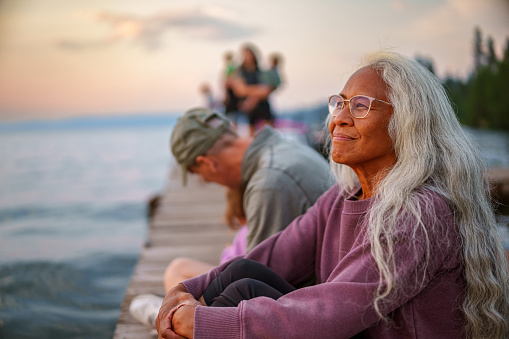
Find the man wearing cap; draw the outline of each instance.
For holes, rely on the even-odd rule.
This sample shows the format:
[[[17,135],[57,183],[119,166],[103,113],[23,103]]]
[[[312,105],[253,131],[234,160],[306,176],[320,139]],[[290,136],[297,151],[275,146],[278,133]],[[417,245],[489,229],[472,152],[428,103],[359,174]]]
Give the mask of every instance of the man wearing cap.
[[[263,240],[286,227],[293,219],[302,214],[313,204],[318,197],[330,187],[330,168],[323,157],[308,146],[285,139],[268,125],[254,137],[239,137],[231,122],[223,115],[205,108],[197,108],[188,111],[178,120],[171,137],[171,151],[182,168],[184,183],[188,171],[200,175],[204,180],[218,183],[232,189],[244,187],[244,205],[248,229],[247,240],[247,252]]]
[[[206,108],[196,108],[188,111],[179,119],[173,130],[170,141],[172,153],[181,167],[183,185],[187,180],[187,172],[198,174],[206,181],[215,182],[233,190],[244,189],[243,202],[247,225],[246,252],[248,252],[265,239],[283,229],[292,221],[312,206],[318,197],[330,187],[333,182],[328,164],[323,157],[309,146],[286,139],[268,125],[253,137],[238,136],[234,125],[223,115]],[[163,299],[153,295],[141,295],[134,298],[129,310],[135,318],[149,326],[155,326],[154,322]],[[169,265],[165,274],[165,286],[168,291],[172,287],[173,275],[178,276]]]

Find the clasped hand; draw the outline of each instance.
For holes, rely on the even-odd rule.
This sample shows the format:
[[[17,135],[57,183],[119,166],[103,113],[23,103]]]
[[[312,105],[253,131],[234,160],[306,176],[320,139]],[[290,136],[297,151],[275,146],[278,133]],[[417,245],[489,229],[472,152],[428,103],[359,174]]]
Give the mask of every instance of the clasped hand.
[[[165,297],[156,320],[156,327],[160,339],[193,338],[194,322],[194,311],[196,306],[200,304],[185,288],[181,283],[168,292]]]

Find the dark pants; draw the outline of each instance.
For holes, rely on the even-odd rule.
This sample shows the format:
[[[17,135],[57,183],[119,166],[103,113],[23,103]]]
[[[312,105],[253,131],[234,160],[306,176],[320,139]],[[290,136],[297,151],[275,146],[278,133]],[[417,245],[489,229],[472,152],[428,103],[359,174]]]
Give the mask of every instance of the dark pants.
[[[262,100],[257,103],[257,104],[252,111],[248,113],[249,120],[249,124],[253,126],[260,121],[273,121],[274,117],[271,110],[269,102],[266,100]]]
[[[242,259],[232,263],[214,279],[206,290],[203,295],[206,305],[214,307],[235,307],[243,300],[247,300],[261,296],[277,299],[282,296],[295,290],[295,287],[290,284],[271,269],[257,262],[246,259]]]

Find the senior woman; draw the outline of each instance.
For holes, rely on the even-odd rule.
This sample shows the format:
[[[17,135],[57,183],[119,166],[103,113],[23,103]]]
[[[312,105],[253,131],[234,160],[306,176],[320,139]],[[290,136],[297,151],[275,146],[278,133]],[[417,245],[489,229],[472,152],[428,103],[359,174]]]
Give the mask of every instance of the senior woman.
[[[464,133],[438,80],[421,65],[398,54],[379,52],[367,57],[365,65],[352,75],[341,92],[329,98],[331,147],[330,158],[338,183],[328,191],[303,215],[294,221],[284,230],[261,243],[243,258],[237,257],[203,275],[183,282],[167,294],[157,320],[159,338],[347,338],[355,336],[374,338],[508,338],[509,301],[508,268],[496,231],[496,224],[490,204],[480,155]],[[298,288],[300,283],[315,277],[315,285]]]

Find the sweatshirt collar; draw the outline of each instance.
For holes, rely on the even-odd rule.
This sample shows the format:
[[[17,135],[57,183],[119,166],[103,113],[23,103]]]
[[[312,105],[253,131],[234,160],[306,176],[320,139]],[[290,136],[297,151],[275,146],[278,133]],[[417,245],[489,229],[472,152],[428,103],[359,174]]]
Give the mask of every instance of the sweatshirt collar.
[[[373,198],[370,198],[362,200],[357,200],[353,198],[360,192],[361,188],[360,186],[344,199],[344,206],[343,213],[352,214],[359,214],[366,213],[370,207],[372,203]]]

